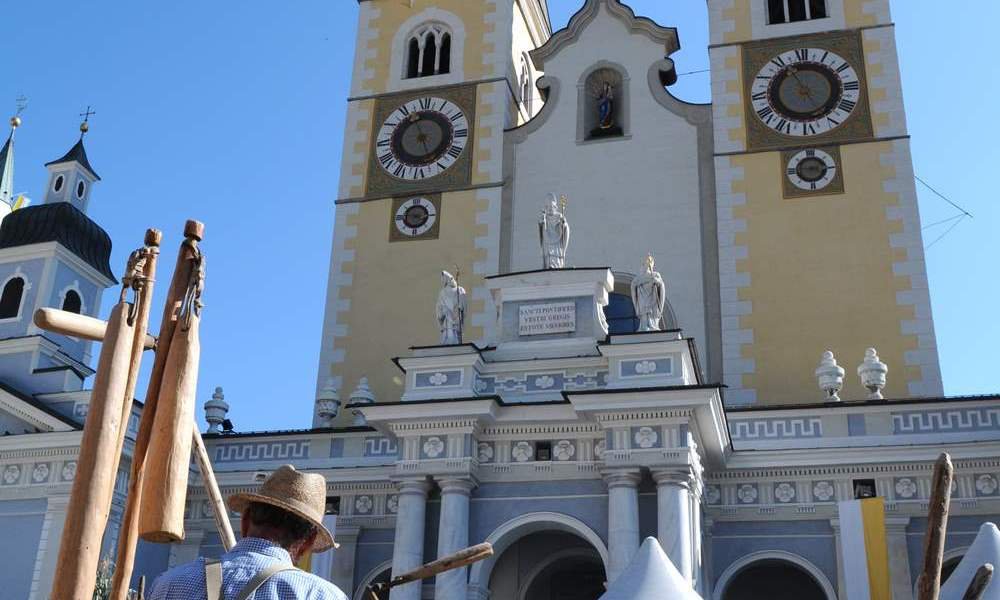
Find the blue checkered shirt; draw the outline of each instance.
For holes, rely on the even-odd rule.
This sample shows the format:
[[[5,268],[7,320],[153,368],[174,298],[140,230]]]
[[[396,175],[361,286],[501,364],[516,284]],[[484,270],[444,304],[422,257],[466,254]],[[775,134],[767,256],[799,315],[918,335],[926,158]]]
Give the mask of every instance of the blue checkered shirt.
[[[225,600],[233,600],[250,580],[261,570],[275,563],[292,565],[291,557],[287,551],[272,542],[257,538],[243,538],[232,550],[221,557],[223,576],[222,592]],[[250,597],[255,600],[348,600],[342,591],[331,583],[319,577],[299,570],[280,572],[269,579]],[[173,568],[157,578],[147,596],[148,600],[199,600],[207,598],[204,570],[205,558],[200,558],[192,562]]]

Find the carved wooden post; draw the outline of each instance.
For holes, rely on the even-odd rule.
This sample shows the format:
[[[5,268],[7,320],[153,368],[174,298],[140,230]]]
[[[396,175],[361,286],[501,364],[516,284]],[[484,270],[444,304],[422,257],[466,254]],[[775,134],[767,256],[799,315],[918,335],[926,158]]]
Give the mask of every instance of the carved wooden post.
[[[943,558],[947,521],[950,505],[951,488],[953,477],[953,467],[948,453],[942,453],[937,460],[934,467],[925,544],[925,552],[923,569],[917,580],[917,600],[938,600],[940,591],[941,567]]]

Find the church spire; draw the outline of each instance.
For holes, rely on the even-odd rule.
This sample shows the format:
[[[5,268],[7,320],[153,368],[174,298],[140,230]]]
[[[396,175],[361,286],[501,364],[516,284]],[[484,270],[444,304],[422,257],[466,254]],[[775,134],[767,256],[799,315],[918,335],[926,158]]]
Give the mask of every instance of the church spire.
[[[10,119],[11,130],[7,139],[0,151],[0,203],[0,218],[11,212],[15,201],[14,188],[14,133],[21,123],[21,118],[16,115]]]
[[[92,184],[101,179],[89,162],[84,145],[84,138],[89,129],[89,117],[94,114],[88,105],[87,111],[80,114],[85,118],[80,126],[80,138],[72,148],[64,155],[58,159],[45,164],[50,174],[45,199],[46,204],[65,202],[72,204],[82,211],[86,212]]]

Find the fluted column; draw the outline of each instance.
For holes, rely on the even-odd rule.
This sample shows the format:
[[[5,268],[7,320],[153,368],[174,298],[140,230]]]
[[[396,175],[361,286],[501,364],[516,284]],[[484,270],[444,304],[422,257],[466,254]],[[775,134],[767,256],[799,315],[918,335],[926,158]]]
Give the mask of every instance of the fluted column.
[[[441,509],[438,540],[438,559],[469,546],[469,513],[470,495],[475,486],[474,482],[467,478],[451,478],[438,480],[441,490]],[[457,568],[437,575],[435,579],[435,600],[466,600],[468,592],[467,567]]]
[[[609,556],[608,581],[613,582],[626,568],[639,547],[638,486],[641,479],[640,472],[635,468],[604,472],[604,478],[609,489],[608,545]]]
[[[415,569],[424,563],[423,558],[427,495],[431,484],[424,478],[417,478],[398,481],[399,501],[397,513],[393,555],[392,572],[393,576]],[[421,583],[417,581],[393,588],[390,593],[390,600],[421,600]]]
[[[658,523],[658,539],[663,549],[682,576],[689,582],[693,582],[692,520],[690,493],[690,474],[686,471],[653,471],[653,478],[657,485]]]

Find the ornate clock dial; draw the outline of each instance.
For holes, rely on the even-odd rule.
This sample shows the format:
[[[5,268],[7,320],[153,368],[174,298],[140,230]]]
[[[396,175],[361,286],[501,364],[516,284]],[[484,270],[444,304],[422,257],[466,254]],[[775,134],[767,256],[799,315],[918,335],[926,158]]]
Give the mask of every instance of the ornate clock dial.
[[[837,166],[835,160],[830,154],[821,150],[809,149],[797,153],[792,157],[787,166],[787,176],[793,185],[802,190],[813,191],[821,190],[827,187],[836,178]]]
[[[422,235],[430,230],[434,225],[437,219],[437,215],[434,204],[429,199],[418,197],[403,202],[395,212],[394,221],[397,230],[402,234],[409,237],[414,237]]]
[[[857,72],[849,62],[835,53],[820,48],[803,48],[782,53],[773,58],[758,72],[751,89],[753,109],[760,121],[773,130],[790,137],[808,137],[827,133],[844,123],[852,114],[860,101],[861,83]]]
[[[449,169],[465,151],[469,138],[469,122],[461,108],[450,101],[435,97],[424,97],[409,101],[396,109],[386,118],[376,137],[376,153],[378,162],[387,173],[396,179],[416,181],[434,177]]]

